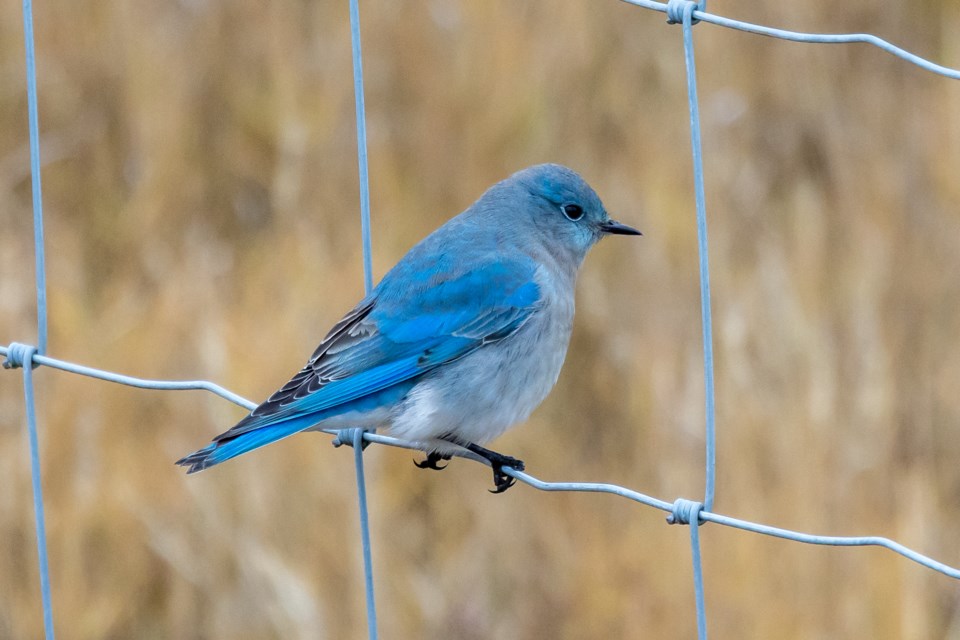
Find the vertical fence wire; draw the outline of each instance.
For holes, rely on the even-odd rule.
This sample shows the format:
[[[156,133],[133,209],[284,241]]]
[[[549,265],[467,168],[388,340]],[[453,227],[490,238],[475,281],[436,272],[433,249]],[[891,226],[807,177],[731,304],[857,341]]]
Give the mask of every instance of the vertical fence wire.
[[[37,351],[36,347],[16,344],[11,346],[4,364],[5,368],[23,367],[23,379],[25,411],[28,430],[35,525],[39,577],[41,592],[45,639],[54,640],[54,629],[51,592],[49,574],[40,460],[40,449],[35,404],[33,377],[33,357]]]
[[[684,53],[687,82],[692,154],[692,164],[695,194],[701,300],[705,395],[705,491],[704,506],[707,511],[712,511],[715,491],[715,393],[710,280],[709,275],[708,240],[700,123],[692,30],[692,14],[697,5],[687,0],[669,3],[671,8],[680,8],[681,14],[667,13],[670,21],[677,17],[682,24]]]
[[[36,71],[33,19],[31,0],[24,0],[22,5],[24,33],[28,103],[29,138],[33,215],[35,243],[35,273],[37,300],[38,353],[46,353],[47,345],[47,306],[43,228],[39,130],[38,119]]]
[[[358,0],[349,0],[350,13],[351,39],[355,100],[356,121],[361,218],[361,223],[365,294],[369,294],[373,287],[372,264],[372,247],[371,234],[367,136],[365,112],[359,8]]]
[[[696,615],[698,636],[699,640],[707,640],[707,627],[703,578],[701,555],[699,539],[699,532],[700,522],[697,520],[689,524],[691,547],[692,562],[694,574],[695,596]]]
[[[668,23],[681,23],[686,72],[696,211],[700,281],[705,399],[705,495],[702,508],[712,512],[715,492],[715,402],[711,298],[709,276],[708,243],[700,124],[692,27],[694,23],[692,15],[698,4],[688,0],[670,0],[667,11]],[[698,633],[699,640],[706,640],[707,636],[703,577],[699,538],[700,520],[698,516],[687,522],[690,528]]]
[[[370,207],[368,161],[360,25],[359,0],[350,0],[349,5],[357,135],[362,239],[365,293],[369,294],[373,287],[372,266],[372,246],[370,228]],[[353,442],[358,494],[358,503],[364,573],[368,635],[371,640],[376,640],[378,635],[377,628],[370,533],[363,459],[364,444],[362,431],[356,429]]]
[[[362,551],[364,566],[364,578],[366,593],[366,611],[368,627],[368,635],[371,640],[376,640],[377,636],[376,611],[373,584],[373,571],[366,494],[366,489],[363,454],[365,446],[363,429],[352,429],[352,437],[358,494],[358,499],[360,506],[359,515],[362,540]]]
[[[40,152],[34,28],[31,0],[23,0],[22,4],[28,110],[30,162],[34,235],[35,272],[37,303],[37,347],[27,347],[14,356],[23,368],[24,399],[28,430],[39,578],[41,590],[45,639],[54,640],[54,627],[47,550],[38,429],[35,405],[33,378],[33,356],[37,353],[45,353],[47,346],[47,306],[40,159]],[[9,359],[10,353],[4,366],[15,366]]]

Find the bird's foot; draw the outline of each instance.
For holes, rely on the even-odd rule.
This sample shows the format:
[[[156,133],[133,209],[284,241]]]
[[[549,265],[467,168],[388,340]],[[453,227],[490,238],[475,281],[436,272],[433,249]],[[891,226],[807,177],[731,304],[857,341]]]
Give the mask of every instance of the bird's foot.
[[[502,493],[515,484],[516,479],[504,472],[504,467],[508,467],[521,473],[525,468],[524,461],[490,450],[471,442],[464,442],[449,435],[439,438],[464,448],[489,462],[492,468],[495,488],[491,493]],[[432,456],[438,456],[431,461],[435,464],[438,459],[445,459],[435,454],[428,454],[428,458],[417,466],[430,464]]]
[[[492,467],[495,489],[490,493],[502,493],[515,484],[516,479],[506,474],[503,470],[504,467],[509,467],[516,471],[523,471],[525,468],[523,461],[485,448],[473,443],[465,443],[467,444],[456,443],[488,461]]]
[[[447,465],[439,465],[439,461],[449,461],[452,456],[448,454],[441,454],[437,452],[429,452],[424,460],[420,461],[421,462],[414,461],[415,466],[422,469],[442,470],[446,468]]]
[[[496,494],[502,493],[511,487],[516,483],[516,479],[508,475],[503,471],[503,467],[509,467],[516,471],[524,471],[525,466],[522,460],[500,454],[495,454],[494,458],[489,458],[493,471],[494,484],[496,488],[490,492]]]

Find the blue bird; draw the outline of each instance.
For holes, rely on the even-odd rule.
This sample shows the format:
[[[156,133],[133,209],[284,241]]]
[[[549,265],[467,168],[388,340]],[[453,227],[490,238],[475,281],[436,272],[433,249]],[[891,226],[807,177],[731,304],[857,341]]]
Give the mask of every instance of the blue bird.
[[[215,437],[211,444],[177,461],[191,474],[304,430],[352,428],[387,428],[392,435],[416,443],[428,454],[418,467],[437,469],[461,446],[491,462],[497,494],[515,483],[502,467],[524,470],[523,461],[480,447],[527,417],[544,399],[558,379],[573,327],[575,277],[589,249],[607,234],[640,235],[639,231],[610,219],[596,192],[574,170],[552,163],[525,168],[487,190],[475,203],[418,243],[390,270],[374,290],[332,328],[301,371],[231,429]]]

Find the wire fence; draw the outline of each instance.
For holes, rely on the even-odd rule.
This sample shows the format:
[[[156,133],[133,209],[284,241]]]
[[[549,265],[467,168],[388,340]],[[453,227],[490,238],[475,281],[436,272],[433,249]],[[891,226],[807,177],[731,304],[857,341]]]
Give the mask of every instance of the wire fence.
[[[815,535],[742,520],[712,512],[715,495],[715,431],[713,349],[705,195],[692,27],[700,21],[765,36],[806,43],[866,43],[879,48],[921,68],[954,79],[960,79],[960,70],[940,66],[870,34],[821,34],[786,31],[706,13],[706,1],[672,0],[665,4],[648,0],[621,0],[629,4],[667,14],[667,23],[681,25],[687,80],[701,292],[702,329],[706,411],[705,430],[706,454],[704,500],[677,499],[671,503],[611,483],[545,482],[526,473],[504,467],[504,473],[540,491],[609,493],[667,512],[667,523],[689,525],[698,637],[707,638],[707,620],[698,528],[707,522],[792,541],[815,545],[884,547],[912,561],[960,581],[960,569],[945,564],[887,538],[875,536],[849,537]],[[29,439],[36,537],[45,637],[54,639],[54,623],[47,555],[38,433],[32,369],[43,366],[119,384],[154,390],[206,390],[247,409],[253,409],[256,404],[210,381],[175,381],[142,379],[47,357],[47,311],[36,72],[31,0],[23,0],[23,27],[25,40],[33,214],[35,240],[37,315],[37,345],[14,343],[0,349],[5,369],[22,368],[26,419]],[[369,639],[378,637],[363,456],[364,448],[370,443],[417,450],[414,444],[358,428],[331,431],[334,446],[348,445],[354,449]],[[359,6],[358,0],[349,0],[355,96],[365,291],[372,289],[370,208]],[[465,450],[455,455],[488,464],[485,460]]]

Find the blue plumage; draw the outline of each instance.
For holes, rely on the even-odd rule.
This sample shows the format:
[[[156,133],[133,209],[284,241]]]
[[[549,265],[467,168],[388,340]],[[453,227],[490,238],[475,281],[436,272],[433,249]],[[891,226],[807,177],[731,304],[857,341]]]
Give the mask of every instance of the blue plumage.
[[[491,188],[477,202],[415,246],[381,281],[374,291],[333,327],[302,370],[253,412],[206,447],[177,461],[192,473],[310,428],[385,427],[397,435],[418,442],[429,454],[423,466],[433,467],[459,445],[484,455],[493,463],[498,492],[509,487],[513,480],[498,471],[501,465],[523,463],[479,447],[531,413],[555,383],[569,340],[573,311],[573,289],[577,271],[589,248],[606,233],[639,234],[635,230],[610,220],[596,194],[575,172],[559,165],[539,165],[517,173]]]

